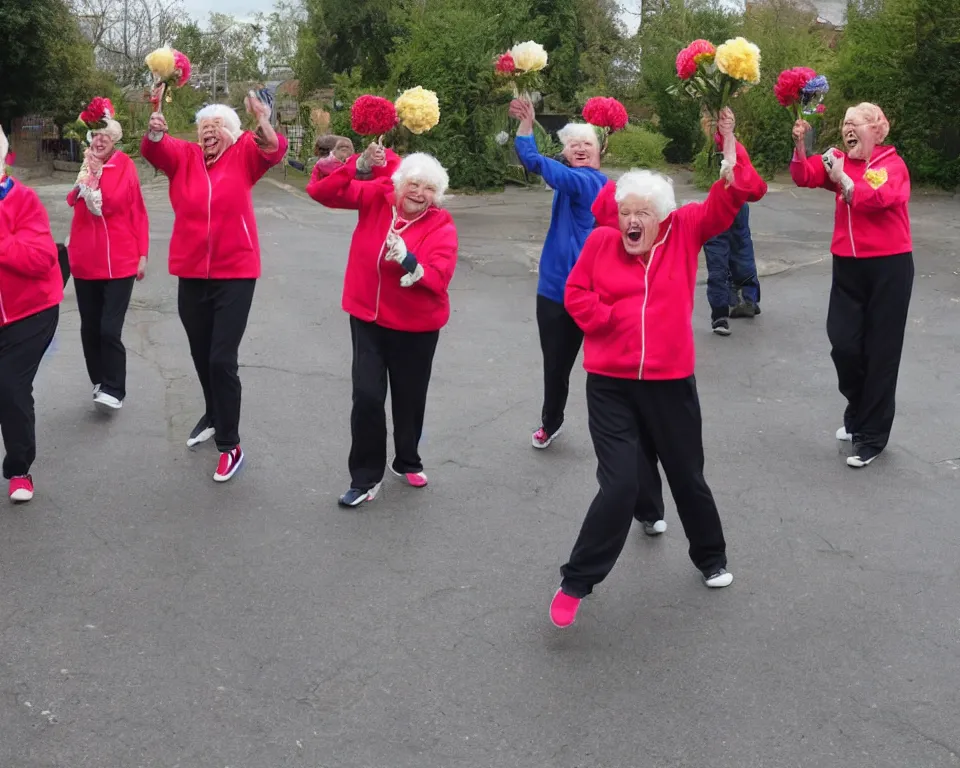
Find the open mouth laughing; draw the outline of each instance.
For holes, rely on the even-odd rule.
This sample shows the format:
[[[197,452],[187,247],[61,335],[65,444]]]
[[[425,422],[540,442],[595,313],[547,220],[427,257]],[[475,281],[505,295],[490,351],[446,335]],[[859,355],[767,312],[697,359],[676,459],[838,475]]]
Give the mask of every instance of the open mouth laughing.
[[[639,225],[631,225],[626,232],[626,236],[629,241],[634,244],[638,244],[641,242],[643,235],[643,228]]]

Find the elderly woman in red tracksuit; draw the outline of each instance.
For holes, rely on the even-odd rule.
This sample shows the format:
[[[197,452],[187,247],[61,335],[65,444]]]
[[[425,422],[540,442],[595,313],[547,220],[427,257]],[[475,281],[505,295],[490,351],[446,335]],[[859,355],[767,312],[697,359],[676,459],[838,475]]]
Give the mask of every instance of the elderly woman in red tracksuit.
[[[96,186],[89,186],[90,177],[84,175],[66,198],[74,211],[68,248],[70,267],[74,280],[81,325],[81,339],[87,370],[93,389],[94,404],[102,411],[111,412],[121,408],[126,396],[126,353],[122,338],[122,331],[135,280],[142,280],[145,274],[149,245],[149,223],[136,167],[130,157],[115,147],[122,137],[121,125],[107,114],[101,127],[92,131],[91,144],[86,153],[87,167],[81,174],[91,173]]]
[[[718,510],[704,476],[701,414],[694,375],[695,359],[692,316],[699,252],[707,240],[730,227],[742,204],[765,195],[766,185],[753,168],[745,149],[734,139],[734,114],[726,108],[719,119],[724,155],[721,179],[712,186],[706,201],[677,208],[671,181],[650,171],[630,171],[617,182],[618,227],[598,226],[589,237],[566,285],[565,307],[585,333],[584,366],[588,373],[587,398],[590,430],[598,460],[599,492],[591,504],[568,562],[561,569],[562,583],[551,604],[550,615],[555,625],[565,628],[574,622],[581,601],[613,568],[624,545],[642,495],[656,496],[658,462],[662,463],[689,543],[689,554],[708,587],[725,587],[733,581],[727,567],[726,548]]]
[[[348,462],[352,486],[339,498],[341,506],[355,507],[377,497],[387,465],[385,400],[389,381],[394,429],[395,456],[390,470],[417,489],[428,485],[419,451],[432,364],[439,336],[450,315],[448,287],[455,271],[458,247],[457,231],[450,213],[439,207],[448,185],[448,174],[435,158],[418,152],[403,159],[389,179],[383,171],[395,164],[395,158],[374,143],[361,156],[350,159],[344,168],[307,187],[309,195],[327,207],[359,210],[359,219],[348,254],[342,305],[349,315],[353,346],[351,435],[352,444]]]
[[[153,114],[141,146],[141,156],[169,177],[169,194],[175,217],[169,260],[170,273],[179,278],[178,308],[204,395],[205,411],[186,442],[190,448],[213,437],[221,454],[213,480],[224,483],[232,478],[244,461],[239,434],[241,387],[238,371],[238,351],[246,326],[256,283],[261,274],[260,250],[252,199],[252,187],[273,166],[283,161],[288,141],[273,130],[268,107],[252,96],[246,99],[247,110],[257,118],[257,133],[245,132],[235,111],[224,105],[208,105],[197,114],[199,143],[194,143],[169,137],[162,113]]]
[[[8,482],[8,496],[13,503],[29,502],[34,496],[34,487],[30,471],[36,456],[35,415],[33,393],[33,383],[41,361],[55,334],[64,290],[56,245],[51,234],[48,216],[35,193],[5,174],[8,147],[6,137],[0,128],[0,429],[4,444],[3,476]]]
[[[806,157],[805,137],[811,126],[799,119],[792,130],[796,147],[790,172],[797,186],[828,189],[837,198],[832,246],[833,276],[826,327],[840,391],[847,401],[842,425],[837,432],[837,440],[853,441],[853,454],[846,459],[849,466],[857,469],[869,465],[886,447],[894,420],[896,388],[914,275],[911,228],[908,207],[911,191],[909,171],[894,147],[882,145],[889,132],[889,124],[880,107],[865,102],[848,110],[840,130],[846,152],[831,147],[822,156]]]

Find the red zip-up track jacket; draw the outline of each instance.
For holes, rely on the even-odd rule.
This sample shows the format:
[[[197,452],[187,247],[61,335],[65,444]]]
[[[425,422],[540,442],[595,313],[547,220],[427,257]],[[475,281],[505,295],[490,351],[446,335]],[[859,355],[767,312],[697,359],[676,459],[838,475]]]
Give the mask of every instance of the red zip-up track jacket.
[[[395,330],[413,332],[439,331],[448,322],[450,314],[448,288],[456,267],[458,248],[458,235],[450,212],[433,206],[416,219],[397,230],[424,271],[423,277],[410,287],[402,287],[399,280],[407,273],[401,265],[385,258],[387,236],[394,223],[396,201],[392,180],[383,176],[367,181],[356,181],[356,159],[354,155],[341,169],[310,186],[308,190],[312,198],[326,207],[359,211],[358,223],[351,241],[345,275],[342,305],[344,311],[360,320]]]
[[[71,272],[75,278],[83,280],[100,280],[130,278],[137,274],[140,257],[149,255],[149,221],[135,164],[126,153],[116,151],[104,165],[100,181],[102,197],[102,216],[97,216],[90,212],[84,199],[80,197],[78,188],[74,188],[67,196],[67,202],[74,210],[68,249]]]
[[[733,186],[721,180],[714,183],[705,202],[688,204],[671,213],[660,225],[658,234],[646,262],[626,253],[619,229],[601,225],[591,233],[565,287],[565,308],[584,332],[584,367],[587,372],[616,378],[661,380],[686,378],[694,374],[695,360],[692,320],[699,252],[706,241],[729,229],[742,205],[749,200],[758,200],[766,193],[766,184],[754,169],[744,148],[738,144]]]
[[[831,251],[837,257],[871,258],[902,254],[913,251],[908,205],[911,193],[910,177],[906,165],[892,146],[876,146],[869,161],[854,160],[845,155],[844,171],[855,184],[850,204],[846,202],[839,187],[829,178],[820,155],[803,158],[795,151],[790,167],[791,175],[797,186],[812,188],[823,187],[836,195],[835,220]]]
[[[270,168],[283,160],[288,144],[286,137],[278,135],[278,149],[269,153],[262,152],[251,132],[244,132],[211,167],[207,167],[199,144],[174,138],[165,134],[159,142],[152,142],[147,133],[141,142],[141,155],[169,178],[169,195],[175,218],[169,253],[169,272],[177,278],[234,279],[259,278],[261,274],[260,248],[252,198],[252,188]]]
[[[0,203],[0,328],[36,314],[59,304],[63,298],[63,280],[59,265],[57,248],[52,236],[47,213],[33,190],[15,181],[13,186]]]

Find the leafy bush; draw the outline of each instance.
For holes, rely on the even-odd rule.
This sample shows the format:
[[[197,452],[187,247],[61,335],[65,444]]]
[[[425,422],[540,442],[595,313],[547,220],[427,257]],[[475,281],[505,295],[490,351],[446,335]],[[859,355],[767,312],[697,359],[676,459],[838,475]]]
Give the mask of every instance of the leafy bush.
[[[630,125],[623,131],[613,134],[609,140],[606,160],[607,164],[627,168],[661,168],[665,164],[664,151],[672,140],[659,133],[640,127]]]

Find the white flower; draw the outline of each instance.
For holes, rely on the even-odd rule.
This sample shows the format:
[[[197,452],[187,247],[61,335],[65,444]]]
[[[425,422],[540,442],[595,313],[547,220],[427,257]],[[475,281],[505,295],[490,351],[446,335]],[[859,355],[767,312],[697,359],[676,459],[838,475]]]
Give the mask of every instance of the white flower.
[[[507,144],[509,140],[509,134],[505,131],[501,131],[495,136],[495,140],[498,145],[503,146]]]
[[[510,52],[515,62],[517,69],[523,72],[534,72],[542,70],[547,66],[548,59],[548,55],[543,46],[531,40],[517,44],[512,48]]]

